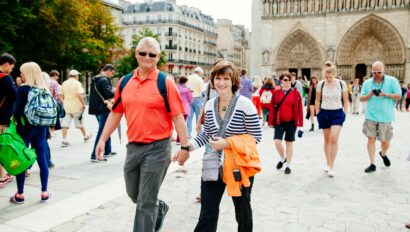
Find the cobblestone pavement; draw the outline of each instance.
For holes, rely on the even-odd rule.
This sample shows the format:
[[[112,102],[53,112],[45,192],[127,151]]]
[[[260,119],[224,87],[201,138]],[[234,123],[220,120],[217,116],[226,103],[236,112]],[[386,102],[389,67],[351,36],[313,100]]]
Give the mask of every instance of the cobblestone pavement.
[[[305,131],[304,137],[296,142],[291,176],[275,169],[278,158],[272,141],[273,129],[263,128],[263,141],[259,147],[263,167],[263,171],[256,176],[252,196],[254,231],[258,232],[271,231],[292,231],[337,232],[341,231],[364,232],[408,231],[404,228],[404,223],[410,220],[410,178],[409,169],[410,163],[406,158],[410,149],[408,133],[410,126],[409,113],[397,113],[397,121],[394,125],[394,137],[389,153],[392,163],[390,168],[384,167],[381,159],[377,156],[377,171],[372,174],[365,174],[363,170],[369,165],[366,149],[366,138],[361,134],[362,116],[349,116],[340,138],[340,150],[336,162],[336,177],[330,178],[324,173],[325,159],[322,150],[322,131],[309,132]],[[162,231],[166,232],[193,231],[200,211],[200,204],[194,201],[200,190],[200,176],[201,162],[198,160],[167,175],[161,190],[159,197],[171,205]],[[78,232],[93,231],[132,231],[135,207],[125,194],[120,197],[82,215],[49,230],[53,232],[74,231]],[[221,204],[218,231],[228,232],[237,230],[232,201],[225,193]]]

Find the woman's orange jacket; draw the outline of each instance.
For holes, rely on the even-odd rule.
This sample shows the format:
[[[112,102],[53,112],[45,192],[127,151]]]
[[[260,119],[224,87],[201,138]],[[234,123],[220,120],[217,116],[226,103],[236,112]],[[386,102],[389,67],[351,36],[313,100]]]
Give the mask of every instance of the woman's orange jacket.
[[[227,186],[227,192],[229,196],[241,196],[241,190],[242,186],[246,187],[250,187],[250,182],[249,177],[253,176],[257,173],[261,171],[260,161],[258,152],[256,146],[256,141],[254,137],[248,134],[238,135],[226,138],[227,142],[230,144],[230,148],[224,149],[224,153],[225,157],[223,165],[223,181]],[[241,174],[241,181],[235,181],[233,173],[233,169],[239,169]]]

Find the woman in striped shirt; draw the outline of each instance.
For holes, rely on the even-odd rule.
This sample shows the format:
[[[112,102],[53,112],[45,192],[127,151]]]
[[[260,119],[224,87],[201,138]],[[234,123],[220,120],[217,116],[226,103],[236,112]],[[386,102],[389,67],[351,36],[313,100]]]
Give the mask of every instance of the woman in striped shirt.
[[[247,98],[242,96],[238,96],[237,92],[240,88],[240,79],[236,67],[231,63],[227,61],[219,61],[213,68],[211,74],[211,85],[218,93],[218,97],[211,99],[206,103],[204,113],[205,111],[204,129],[201,133],[197,135],[190,145],[192,149],[196,149],[209,143],[212,149],[216,151],[221,151],[226,148],[231,147],[225,138],[236,135],[250,134],[256,139],[256,143],[260,142],[262,135],[261,127],[256,109],[252,102]],[[209,232],[216,231],[219,212],[219,205],[226,186],[219,174],[216,181],[207,181],[201,180],[201,210],[200,217],[194,232]],[[238,231],[252,231],[252,211],[250,203],[250,196],[254,177],[250,177],[251,183],[250,187],[242,187],[242,195],[239,197],[233,197],[237,223],[238,221]],[[229,109],[232,109],[232,116],[228,119],[224,138],[217,136],[220,125],[217,120],[221,121]],[[220,152],[218,173],[220,173],[224,157],[223,152]],[[234,106],[235,99],[237,100]]]

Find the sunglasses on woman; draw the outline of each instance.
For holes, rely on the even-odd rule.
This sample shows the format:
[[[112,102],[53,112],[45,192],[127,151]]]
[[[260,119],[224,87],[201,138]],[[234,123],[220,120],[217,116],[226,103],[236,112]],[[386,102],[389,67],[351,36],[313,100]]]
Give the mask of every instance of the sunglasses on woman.
[[[290,81],[290,79],[282,79],[282,81],[286,82]]]
[[[150,58],[154,58],[157,57],[157,54],[144,52],[138,52],[139,55],[143,57],[145,57],[148,53],[148,55]]]

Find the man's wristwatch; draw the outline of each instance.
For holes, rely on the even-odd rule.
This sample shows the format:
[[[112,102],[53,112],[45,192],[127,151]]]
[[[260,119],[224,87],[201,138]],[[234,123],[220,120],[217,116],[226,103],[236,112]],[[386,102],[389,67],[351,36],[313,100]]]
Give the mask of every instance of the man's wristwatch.
[[[190,146],[181,146],[181,150],[191,151],[190,150]]]

